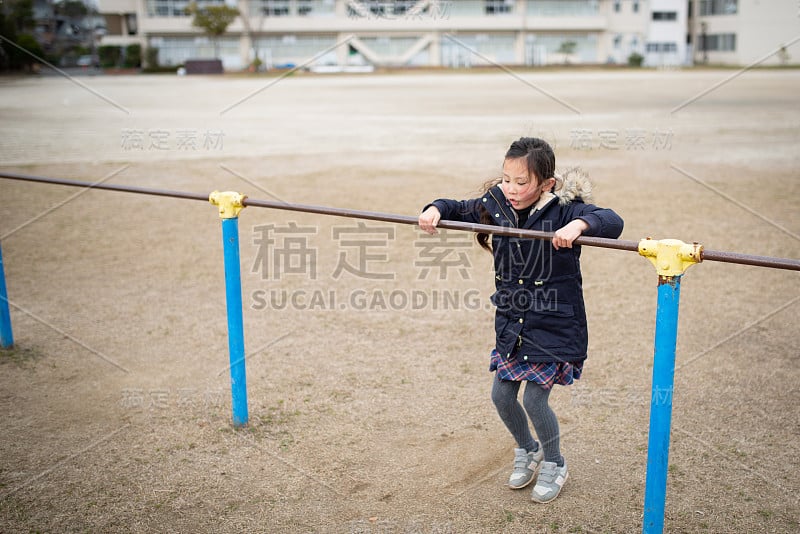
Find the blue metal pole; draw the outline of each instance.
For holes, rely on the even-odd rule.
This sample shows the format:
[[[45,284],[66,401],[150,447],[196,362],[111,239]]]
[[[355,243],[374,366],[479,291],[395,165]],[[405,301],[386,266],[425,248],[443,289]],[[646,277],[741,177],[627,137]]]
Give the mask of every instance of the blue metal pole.
[[[246,425],[248,421],[248,415],[245,360],[242,312],[242,298],[239,243],[238,217],[222,219],[227,315],[232,398],[233,426],[238,427]]]
[[[2,255],[2,248],[0,245],[0,345],[3,348],[11,348],[14,343],[7,293]]]
[[[676,347],[681,275],[674,276],[659,276],[658,299],[655,333],[655,348],[653,370],[646,480],[643,525],[643,534],[659,534],[663,532],[664,522],[671,421]]]

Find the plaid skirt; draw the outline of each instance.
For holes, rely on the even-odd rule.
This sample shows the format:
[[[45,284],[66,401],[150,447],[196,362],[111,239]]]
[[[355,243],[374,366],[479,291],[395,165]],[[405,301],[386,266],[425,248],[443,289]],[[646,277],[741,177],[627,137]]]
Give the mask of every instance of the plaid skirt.
[[[549,389],[554,385],[570,385],[575,380],[579,379],[582,373],[583,362],[574,363],[562,362],[538,363],[531,363],[516,359],[510,361],[503,359],[495,349],[491,351],[489,371],[496,371],[498,379],[513,381],[532,381],[538,383],[545,389]]]

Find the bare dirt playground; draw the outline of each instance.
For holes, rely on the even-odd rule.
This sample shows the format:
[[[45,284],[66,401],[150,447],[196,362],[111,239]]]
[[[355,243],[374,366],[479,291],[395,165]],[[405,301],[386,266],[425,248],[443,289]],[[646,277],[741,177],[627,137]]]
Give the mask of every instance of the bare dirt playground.
[[[239,216],[250,422],[243,430],[232,430],[220,221],[207,203],[0,180],[0,233],[16,346],[0,354],[0,532],[632,532],[641,531],[657,279],[653,265],[632,252],[584,248],[583,267],[591,349],[581,381],[552,395],[572,476],[557,501],[544,507],[505,487],[514,445],[489,401],[488,355],[493,343],[490,257],[464,235],[446,233],[457,266],[425,265],[424,242],[415,228],[248,207]],[[414,215],[434,197],[468,198],[498,172],[506,146],[522,135],[542,136],[554,144],[559,166],[581,165],[596,182],[596,203],[614,208],[627,222],[622,239],[671,238],[702,242],[706,248],[800,259],[800,71],[754,69],[708,91],[733,72],[567,71],[536,72],[388,74],[365,76],[220,77],[83,77],[80,85],[60,77],[0,79],[0,167],[1,171],[198,192],[236,190],[258,198]],[[667,532],[797,532],[800,527],[799,273],[707,262],[691,268],[683,278],[666,514]],[[308,254],[282,265],[288,238],[302,238]],[[259,242],[268,230],[274,243]]]

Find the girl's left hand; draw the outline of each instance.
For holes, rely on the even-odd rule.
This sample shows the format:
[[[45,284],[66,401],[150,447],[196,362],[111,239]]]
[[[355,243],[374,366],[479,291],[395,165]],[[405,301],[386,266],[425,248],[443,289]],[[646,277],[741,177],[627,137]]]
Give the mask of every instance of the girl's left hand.
[[[572,248],[573,241],[583,233],[590,226],[583,219],[575,219],[555,232],[552,241],[553,247],[557,250],[562,247],[567,248]]]

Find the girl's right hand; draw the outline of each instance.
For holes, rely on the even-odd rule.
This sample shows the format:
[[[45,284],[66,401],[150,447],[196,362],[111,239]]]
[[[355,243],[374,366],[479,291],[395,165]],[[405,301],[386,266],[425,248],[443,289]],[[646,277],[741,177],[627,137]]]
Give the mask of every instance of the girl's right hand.
[[[419,227],[425,232],[432,235],[437,233],[436,227],[441,218],[441,212],[434,206],[429,206],[419,217]]]

